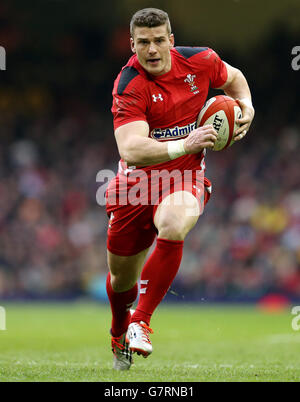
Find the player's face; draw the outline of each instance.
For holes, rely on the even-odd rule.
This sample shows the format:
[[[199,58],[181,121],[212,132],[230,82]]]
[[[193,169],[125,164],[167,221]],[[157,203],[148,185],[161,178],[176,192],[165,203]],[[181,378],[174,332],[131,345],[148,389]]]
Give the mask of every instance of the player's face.
[[[151,74],[154,75],[161,75],[171,70],[171,57],[170,50],[174,45],[174,38],[173,34],[169,35],[167,31],[167,24],[156,27],[134,27],[133,38],[131,38],[131,47],[133,52],[137,54],[138,59],[143,68]]]

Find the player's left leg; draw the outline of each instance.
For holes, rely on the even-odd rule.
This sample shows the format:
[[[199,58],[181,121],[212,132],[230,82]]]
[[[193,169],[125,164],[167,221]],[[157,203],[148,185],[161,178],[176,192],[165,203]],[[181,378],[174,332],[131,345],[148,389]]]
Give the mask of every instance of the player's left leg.
[[[195,225],[200,215],[200,209],[198,200],[191,192],[183,191],[170,194],[159,204],[154,217],[154,223],[158,231],[158,236],[156,246],[146,263],[142,271],[141,278],[141,287],[139,301],[135,312],[132,316],[127,335],[130,342],[130,350],[141,353],[146,358],[152,351],[152,346],[149,337],[150,330],[149,325],[152,314],[167,292],[177,273],[181,262],[182,256],[184,239],[187,234]]]

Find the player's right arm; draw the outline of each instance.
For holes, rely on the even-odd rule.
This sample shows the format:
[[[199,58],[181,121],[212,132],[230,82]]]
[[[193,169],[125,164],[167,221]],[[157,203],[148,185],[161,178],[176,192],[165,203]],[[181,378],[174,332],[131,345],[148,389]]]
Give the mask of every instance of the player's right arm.
[[[172,160],[185,154],[199,153],[205,148],[212,148],[218,135],[211,125],[200,127],[192,131],[186,139],[164,142],[160,142],[154,139],[148,137],[149,133],[149,126],[147,122],[139,120],[127,123],[115,129],[115,136],[119,152],[122,159],[126,162],[128,166],[148,166]]]

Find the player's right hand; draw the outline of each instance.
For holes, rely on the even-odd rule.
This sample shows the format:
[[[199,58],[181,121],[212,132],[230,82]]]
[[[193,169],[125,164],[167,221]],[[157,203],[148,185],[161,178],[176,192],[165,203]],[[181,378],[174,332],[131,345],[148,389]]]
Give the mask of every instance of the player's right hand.
[[[205,125],[194,129],[184,141],[184,148],[187,154],[192,154],[201,152],[205,148],[213,148],[218,135],[212,125]]]

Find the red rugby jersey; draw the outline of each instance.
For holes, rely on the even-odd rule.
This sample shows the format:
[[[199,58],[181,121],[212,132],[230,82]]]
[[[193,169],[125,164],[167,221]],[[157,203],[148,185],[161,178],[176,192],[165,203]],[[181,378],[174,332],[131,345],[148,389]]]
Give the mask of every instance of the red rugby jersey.
[[[176,47],[171,49],[172,66],[170,71],[160,76],[153,76],[146,72],[138,61],[137,56],[133,55],[122,69],[114,83],[112,113],[113,113],[115,129],[124,124],[140,120],[147,121],[150,127],[149,136],[159,141],[168,141],[186,138],[196,126],[196,120],[199,112],[206,100],[210,86],[215,89],[221,86],[227,81],[227,70],[224,63],[213,49],[205,47]],[[151,166],[141,168],[147,172],[153,169],[200,169],[204,168],[203,152],[199,154],[185,155],[176,159]],[[126,166],[121,159],[119,166],[119,172],[124,172]]]

